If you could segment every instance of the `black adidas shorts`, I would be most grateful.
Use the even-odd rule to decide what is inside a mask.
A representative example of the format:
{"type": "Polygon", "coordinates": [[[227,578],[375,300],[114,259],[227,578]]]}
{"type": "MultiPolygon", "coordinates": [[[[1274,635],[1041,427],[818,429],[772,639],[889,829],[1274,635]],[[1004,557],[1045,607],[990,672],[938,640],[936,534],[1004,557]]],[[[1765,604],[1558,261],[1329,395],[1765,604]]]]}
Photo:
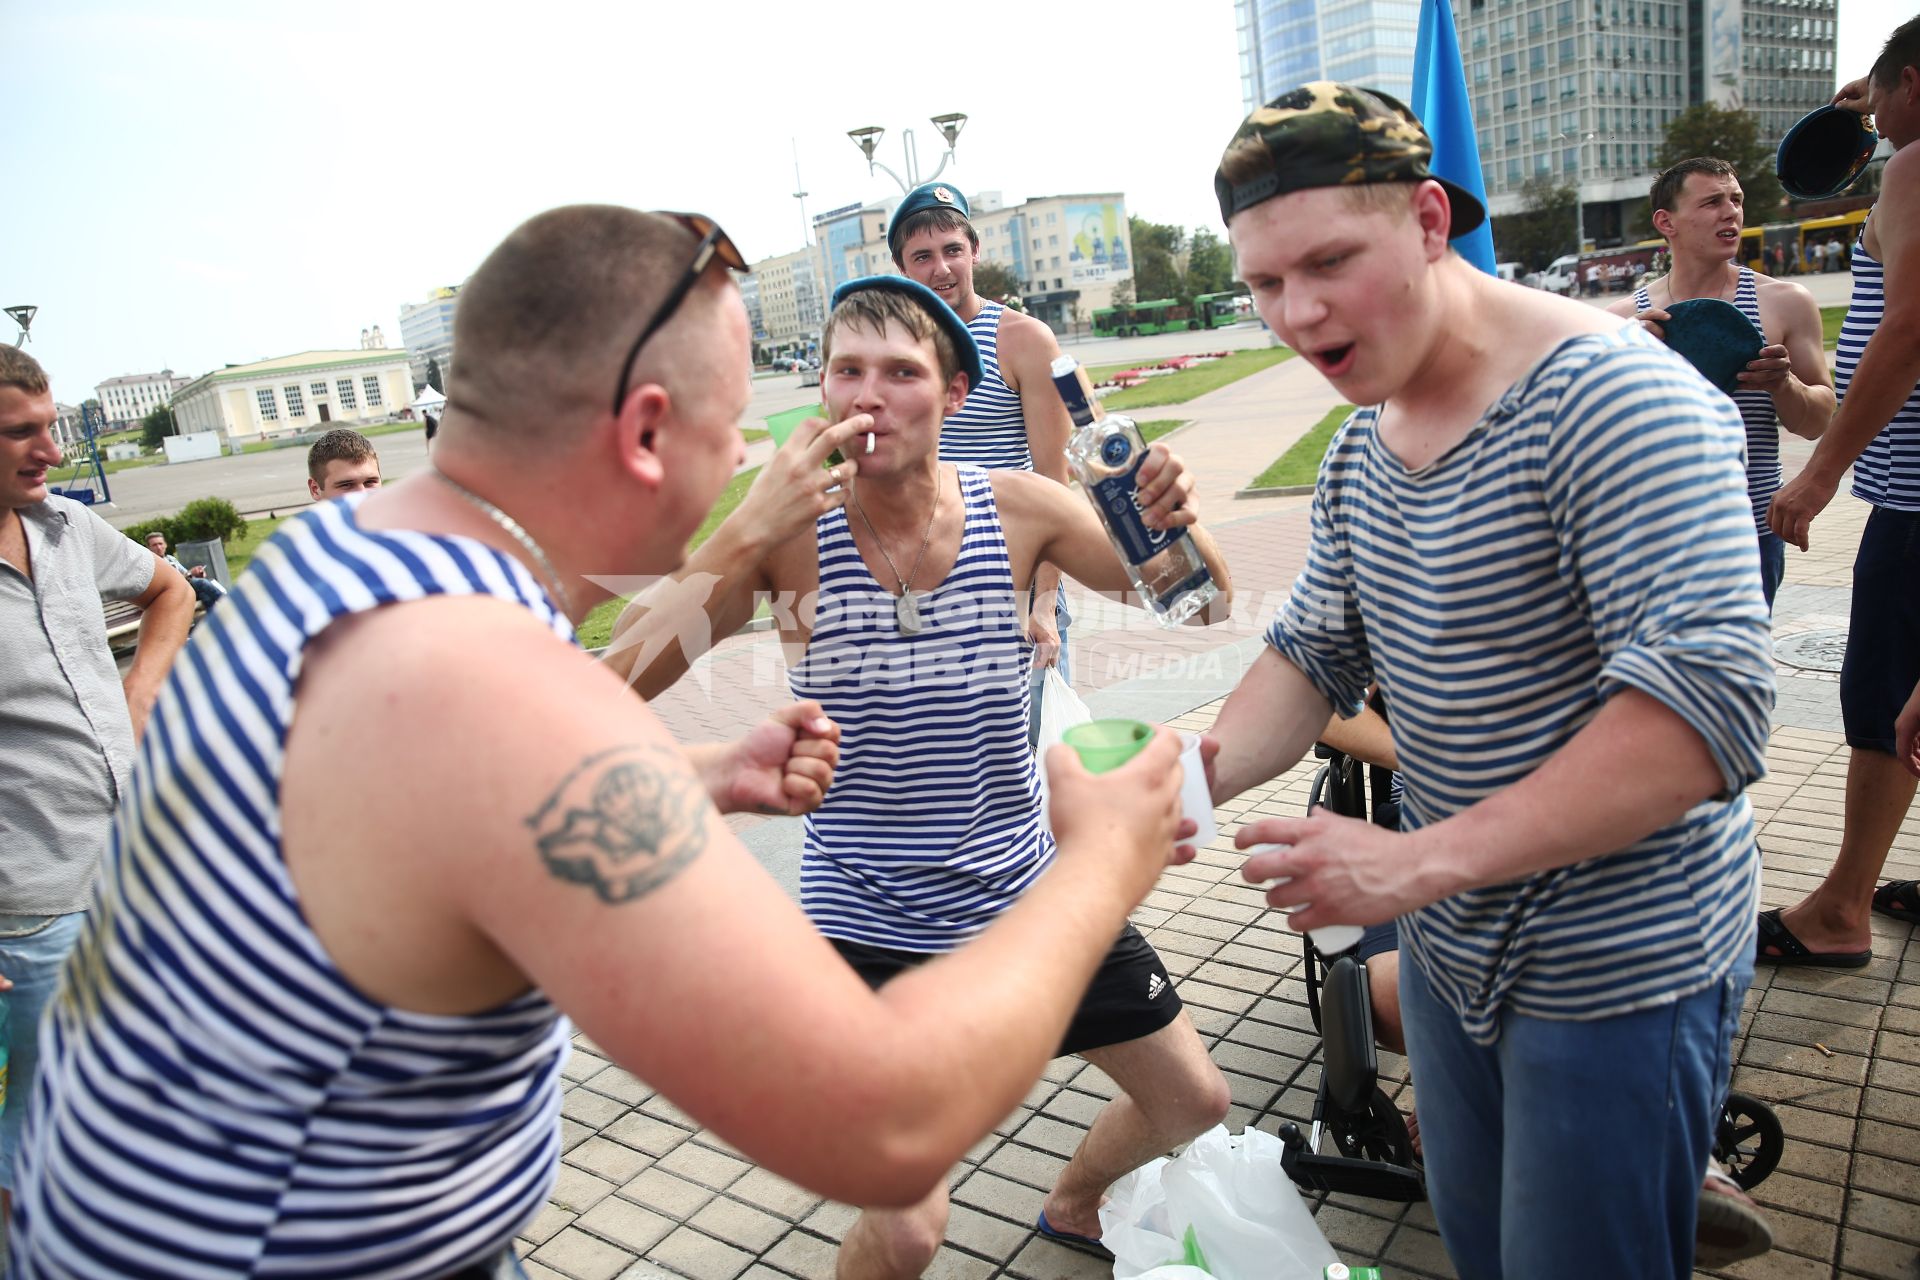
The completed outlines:
{"type": "MultiPolygon", "coordinates": [[[[1159,956],[1133,925],[1127,924],[1097,971],[1066,1031],[1056,1056],[1065,1056],[1143,1038],[1170,1024],[1184,1007],[1159,956]]],[[[875,991],[900,973],[936,957],[930,954],[899,951],[829,938],[833,946],[875,991]]]]}

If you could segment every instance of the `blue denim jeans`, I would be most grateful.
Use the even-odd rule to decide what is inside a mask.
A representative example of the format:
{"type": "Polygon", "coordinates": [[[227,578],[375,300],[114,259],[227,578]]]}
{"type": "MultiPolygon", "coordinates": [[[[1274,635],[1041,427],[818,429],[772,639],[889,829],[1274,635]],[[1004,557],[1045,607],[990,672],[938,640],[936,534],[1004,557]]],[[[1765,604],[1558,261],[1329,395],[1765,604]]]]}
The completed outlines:
{"type": "Polygon", "coordinates": [[[0,1186],[12,1191],[14,1163],[37,1071],[39,1028],[44,1011],[53,994],[65,960],[86,921],[85,912],[50,916],[0,914],[0,971],[14,986],[0,996],[7,1010],[7,1085],[4,1109],[0,1111],[0,1186]]]}
{"type": "Polygon", "coordinates": [[[1592,1021],[1556,1021],[1505,1012],[1496,1044],[1482,1047],[1466,1036],[1456,1015],[1434,996],[1415,962],[1400,966],[1402,1016],[1417,1098],[1429,1192],[1443,1240],[1461,1280],[1531,1280],[1535,1277],[1651,1280],[1692,1276],[1698,1196],[1730,1074],[1731,1047],[1753,963],[1745,956],[1721,979],[1671,1005],[1592,1021]]]}

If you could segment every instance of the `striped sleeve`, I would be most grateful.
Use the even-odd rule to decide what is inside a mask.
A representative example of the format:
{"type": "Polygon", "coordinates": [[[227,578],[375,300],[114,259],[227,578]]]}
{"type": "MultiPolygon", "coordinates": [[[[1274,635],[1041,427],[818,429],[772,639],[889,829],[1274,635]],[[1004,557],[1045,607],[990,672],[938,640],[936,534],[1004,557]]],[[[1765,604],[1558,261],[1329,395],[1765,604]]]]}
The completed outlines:
{"type": "Polygon", "coordinates": [[[1315,488],[1306,563],[1266,633],[1267,644],[1299,669],[1344,719],[1359,713],[1373,677],[1371,653],[1357,603],[1354,568],[1344,529],[1337,524],[1332,513],[1344,486],[1359,481],[1369,432],[1355,425],[1372,419],[1372,411],[1363,409],[1350,416],[1336,433],[1321,464],[1315,488]]]}
{"type": "Polygon", "coordinates": [[[1774,693],[1767,609],[1762,595],[1744,465],[1744,428],[1732,403],[1664,351],[1629,341],[1583,361],[1570,377],[1549,432],[1544,481],[1561,546],[1561,567],[1588,608],[1603,664],[1598,680],[1603,698],[1630,687],[1652,696],[1681,716],[1705,741],[1721,773],[1725,800],[1764,774],[1763,757],[1774,693]]]}

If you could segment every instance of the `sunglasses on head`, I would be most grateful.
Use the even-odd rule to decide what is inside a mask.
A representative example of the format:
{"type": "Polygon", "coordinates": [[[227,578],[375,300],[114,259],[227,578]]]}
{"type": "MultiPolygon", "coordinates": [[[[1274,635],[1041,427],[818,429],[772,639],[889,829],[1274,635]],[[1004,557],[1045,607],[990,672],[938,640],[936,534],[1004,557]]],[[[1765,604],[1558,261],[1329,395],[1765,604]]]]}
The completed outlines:
{"type": "Polygon", "coordinates": [[[716,256],[731,270],[746,272],[749,266],[741,253],[717,222],[706,215],[659,210],[657,216],[670,218],[700,237],[693,257],[677,282],[630,348],[624,361],[613,401],[613,412],[618,415],[627,393],[633,366],[641,349],[672,317],[716,256]]]}

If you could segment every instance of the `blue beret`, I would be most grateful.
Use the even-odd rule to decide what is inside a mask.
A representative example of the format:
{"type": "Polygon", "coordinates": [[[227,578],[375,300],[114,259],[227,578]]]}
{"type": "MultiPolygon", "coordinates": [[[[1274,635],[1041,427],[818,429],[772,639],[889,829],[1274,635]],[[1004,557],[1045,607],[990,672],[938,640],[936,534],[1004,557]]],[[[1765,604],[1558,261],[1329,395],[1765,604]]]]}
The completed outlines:
{"type": "Polygon", "coordinates": [[[1697,298],[1675,303],[1666,308],[1670,319],[1662,326],[1668,346],[1689,361],[1711,383],[1730,396],[1740,389],[1736,378],[1764,347],[1764,336],[1738,307],[1719,299],[1697,298]]]}
{"type": "Polygon", "coordinates": [[[1861,114],[1829,104],[1800,119],[1783,137],[1776,154],[1776,171],[1783,189],[1796,200],[1814,200],[1837,196],[1855,181],[1873,156],[1879,138],[1861,114]]]}
{"type": "Polygon", "coordinates": [[[961,371],[967,373],[969,392],[979,386],[983,379],[983,368],[978,345],[970,329],[944,300],[930,288],[907,277],[892,275],[876,275],[851,280],[836,288],[831,297],[831,305],[835,310],[848,297],[857,292],[876,289],[898,293],[917,303],[948,335],[954,344],[961,371]]]}
{"type": "Polygon", "coordinates": [[[935,182],[930,182],[917,187],[908,193],[897,208],[887,227],[887,241],[890,251],[897,253],[896,233],[907,219],[917,213],[934,208],[949,208],[970,221],[970,205],[963,193],[953,186],[935,182]]]}

